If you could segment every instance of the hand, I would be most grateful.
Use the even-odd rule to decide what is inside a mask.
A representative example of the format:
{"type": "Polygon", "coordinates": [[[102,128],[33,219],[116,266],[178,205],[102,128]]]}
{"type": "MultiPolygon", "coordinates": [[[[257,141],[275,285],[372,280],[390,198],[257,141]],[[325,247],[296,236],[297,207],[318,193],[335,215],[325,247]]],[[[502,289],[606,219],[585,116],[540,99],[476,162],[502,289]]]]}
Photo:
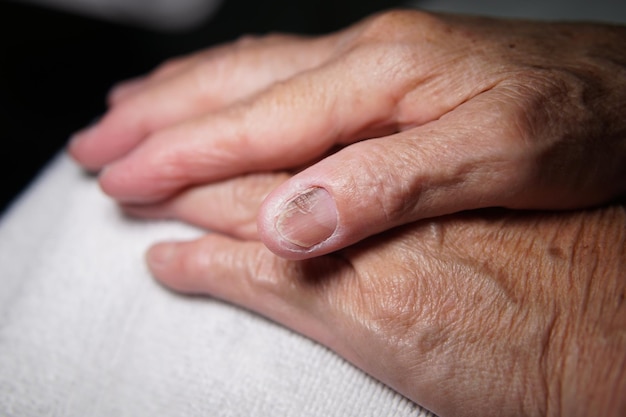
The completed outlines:
{"type": "Polygon", "coordinates": [[[453,215],[403,226],[336,253],[308,260],[292,261],[276,256],[256,239],[255,220],[258,207],[268,192],[287,178],[286,174],[246,176],[185,191],[179,197],[161,205],[132,207],[134,215],[174,218],[214,229],[219,228],[230,237],[213,233],[193,242],[159,244],[148,252],[149,267],[159,280],[178,291],[211,295],[256,311],[325,345],[381,381],[441,416],[623,416],[626,410],[626,277],[626,206],[616,206],[593,211],[546,214],[486,211],[453,215]]]}
{"type": "Polygon", "coordinates": [[[251,173],[306,168],[268,194],[257,218],[261,240],[274,252],[286,258],[301,259],[329,253],[387,229],[421,219],[476,208],[496,206],[529,209],[571,209],[604,203],[626,191],[626,48],[626,28],[586,24],[559,24],[426,14],[415,11],[394,11],[377,15],[339,33],[317,38],[278,36],[250,38],[167,63],[147,77],[115,89],[110,96],[110,110],[98,124],[77,136],[69,151],[87,169],[97,170],[106,166],[100,178],[103,189],[123,204],[152,204],[171,198],[186,188],[251,173]]]}

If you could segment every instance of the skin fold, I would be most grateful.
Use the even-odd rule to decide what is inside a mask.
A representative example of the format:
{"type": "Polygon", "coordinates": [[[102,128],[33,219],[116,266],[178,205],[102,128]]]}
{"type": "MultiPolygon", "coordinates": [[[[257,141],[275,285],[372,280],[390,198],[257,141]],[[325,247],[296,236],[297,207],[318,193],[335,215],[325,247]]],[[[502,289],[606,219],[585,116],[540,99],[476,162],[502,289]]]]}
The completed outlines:
{"type": "Polygon", "coordinates": [[[100,185],[128,214],[145,218],[174,218],[213,231],[197,241],[158,243],[147,252],[147,263],[156,278],[176,291],[216,297],[255,311],[327,346],[368,373],[441,416],[624,416],[626,411],[626,210],[620,199],[626,190],[626,28],[612,25],[501,20],[396,10],[381,13],[339,32],[315,38],[279,34],[251,37],[167,62],[148,75],[117,86],[109,95],[109,110],[98,123],[75,135],[68,151],[84,169],[98,172],[100,185]]]}

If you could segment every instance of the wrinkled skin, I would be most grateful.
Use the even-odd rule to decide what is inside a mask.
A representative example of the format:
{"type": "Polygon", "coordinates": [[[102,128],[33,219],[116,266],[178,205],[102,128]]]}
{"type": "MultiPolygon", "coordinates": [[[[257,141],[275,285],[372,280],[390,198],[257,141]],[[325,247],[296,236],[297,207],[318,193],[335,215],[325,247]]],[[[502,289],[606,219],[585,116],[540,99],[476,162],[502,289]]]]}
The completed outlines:
{"type": "Polygon", "coordinates": [[[307,260],[287,260],[274,254],[255,238],[254,221],[258,205],[273,187],[285,179],[282,175],[255,175],[190,190],[152,213],[142,209],[137,214],[154,217],[169,216],[202,226],[218,220],[230,235],[210,234],[194,242],[162,243],[151,248],[146,259],[158,280],[178,291],[217,297],[260,313],[335,350],[340,355],[409,398],[442,416],[624,416],[626,405],[626,207],[619,205],[588,211],[561,213],[537,213],[490,210],[452,215],[400,227],[333,254],[307,260]]]}
{"type": "Polygon", "coordinates": [[[520,212],[480,208],[496,206],[518,209],[572,209],[607,204],[625,191],[626,31],[622,27],[501,21],[396,11],[375,16],[342,32],[319,38],[276,36],[244,40],[165,64],[151,75],[119,86],[110,96],[110,110],[97,125],[79,134],[69,149],[73,157],[88,170],[101,170],[100,185],[131,214],[142,217],[172,217],[216,231],[194,242],[158,244],[148,252],[147,261],[156,278],[177,291],[212,295],[258,312],[329,347],[359,367],[440,416],[621,416],[626,415],[626,208],[618,203],[584,211],[520,212]],[[277,231],[277,220],[296,194],[313,187],[326,189],[337,207],[336,228],[329,238],[309,247],[295,245],[277,231]]]}
{"type": "Polygon", "coordinates": [[[149,76],[117,87],[110,96],[111,108],[98,124],[77,135],[69,151],[84,166],[95,171],[107,166],[100,179],[104,191],[123,204],[157,204],[194,185],[215,182],[253,172],[306,169],[275,189],[263,203],[257,220],[261,240],[274,252],[286,258],[301,259],[332,252],[387,229],[421,219],[465,210],[496,206],[527,209],[575,209],[607,203],[626,191],[626,48],[626,27],[579,24],[558,24],[426,14],[414,11],[392,11],[375,16],[340,32],[314,39],[281,35],[246,39],[166,63],[149,76]],[[319,228],[312,219],[299,228],[285,227],[284,215],[294,208],[319,215],[319,208],[301,207],[296,196],[313,189],[324,189],[330,198],[319,228]]]}

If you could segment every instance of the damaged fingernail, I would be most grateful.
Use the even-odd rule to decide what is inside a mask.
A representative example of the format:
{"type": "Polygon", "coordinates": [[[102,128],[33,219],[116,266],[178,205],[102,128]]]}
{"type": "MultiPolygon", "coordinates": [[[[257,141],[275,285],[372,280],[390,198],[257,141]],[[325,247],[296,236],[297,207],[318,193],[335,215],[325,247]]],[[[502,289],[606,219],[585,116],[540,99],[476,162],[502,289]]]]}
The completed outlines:
{"type": "Polygon", "coordinates": [[[279,233],[286,241],[303,248],[309,248],[323,242],[333,235],[337,227],[338,221],[337,208],[334,200],[328,191],[320,187],[314,187],[303,192],[287,202],[276,221],[276,228],[279,233]]]}

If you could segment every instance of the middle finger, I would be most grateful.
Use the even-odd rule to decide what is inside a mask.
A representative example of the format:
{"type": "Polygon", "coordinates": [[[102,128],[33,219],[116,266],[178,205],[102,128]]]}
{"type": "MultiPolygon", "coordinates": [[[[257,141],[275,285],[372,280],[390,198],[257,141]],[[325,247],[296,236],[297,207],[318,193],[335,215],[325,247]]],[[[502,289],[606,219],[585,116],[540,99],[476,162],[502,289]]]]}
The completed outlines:
{"type": "Polygon", "coordinates": [[[166,201],[150,205],[123,205],[122,209],[130,215],[143,218],[161,219],[166,218],[176,219],[199,227],[231,236],[239,239],[250,240],[258,240],[257,226],[256,219],[259,207],[267,195],[279,185],[292,176],[286,173],[259,173],[236,177],[220,182],[195,187],[188,189],[166,201]]]}

